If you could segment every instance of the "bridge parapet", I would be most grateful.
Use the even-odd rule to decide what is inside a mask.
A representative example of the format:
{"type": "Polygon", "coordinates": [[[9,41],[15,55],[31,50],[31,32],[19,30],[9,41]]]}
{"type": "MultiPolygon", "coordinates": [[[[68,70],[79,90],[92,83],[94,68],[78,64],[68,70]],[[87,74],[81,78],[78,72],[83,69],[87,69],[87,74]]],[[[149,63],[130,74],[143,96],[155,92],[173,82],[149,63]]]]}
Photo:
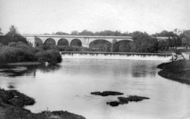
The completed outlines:
{"type": "Polygon", "coordinates": [[[27,37],[32,37],[36,36],[39,37],[49,37],[56,38],[54,37],[62,38],[60,37],[71,38],[113,38],[126,39],[126,38],[129,39],[133,37],[129,36],[97,36],[91,35],[93,36],[83,35],[47,35],[33,34],[25,34],[22,36],[27,37]]]}

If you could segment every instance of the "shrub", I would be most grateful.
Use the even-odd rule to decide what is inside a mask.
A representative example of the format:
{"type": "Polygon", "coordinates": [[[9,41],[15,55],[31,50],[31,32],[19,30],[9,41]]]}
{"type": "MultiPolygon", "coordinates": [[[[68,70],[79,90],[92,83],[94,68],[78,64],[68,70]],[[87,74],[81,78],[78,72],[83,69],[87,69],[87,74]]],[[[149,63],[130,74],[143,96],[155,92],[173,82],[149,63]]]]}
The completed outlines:
{"type": "Polygon", "coordinates": [[[60,63],[62,60],[62,58],[60,54],[57,50],[44,50],[37,52],[35,55],[35,56],[37,59],[37,61],[42,62],[47,62],[51,64],[53,64],[60,63]]]}
{"type": "Polygon", "coordinates": [[[33,51],[29,50],[30,49],[24,50],[21,48],[7,46],[3,46],[2,48],[1,46],[0,53],[0,62],[3,63],[18,62],[31,61],[35,61],[36,59],[34,55],[33,51]]]}
{"type": "Polygon", "coordinates": [[[62,60],[61,54],[56,50],[54,49],[49,50],[45,50],[42,48],[34,48],[24,43],[20,42],[12,42],[7,46],[1,46],[0,49],[0,63],[2,64],[6,63],[23,62],[37,61],[44,62],[50,62],[48,63],[53,64],[60,63],[62,60]]]}

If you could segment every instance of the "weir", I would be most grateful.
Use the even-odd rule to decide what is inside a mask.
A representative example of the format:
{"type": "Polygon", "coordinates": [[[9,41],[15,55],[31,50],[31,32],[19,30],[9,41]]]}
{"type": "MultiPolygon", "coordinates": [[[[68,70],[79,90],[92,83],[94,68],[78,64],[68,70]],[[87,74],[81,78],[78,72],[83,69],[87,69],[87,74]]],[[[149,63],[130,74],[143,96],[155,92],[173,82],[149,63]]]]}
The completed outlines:
{"type": "Polygon", "coordinates": [[[121,59],[138,60],[164,60],[168,61],[171,60],[172,56],[172,54],[168,53],[142,53],[126,52],[86,52],[66,51],[62,51],[61,53],[63,58],[82,58],[99,59],[121,59]]]}

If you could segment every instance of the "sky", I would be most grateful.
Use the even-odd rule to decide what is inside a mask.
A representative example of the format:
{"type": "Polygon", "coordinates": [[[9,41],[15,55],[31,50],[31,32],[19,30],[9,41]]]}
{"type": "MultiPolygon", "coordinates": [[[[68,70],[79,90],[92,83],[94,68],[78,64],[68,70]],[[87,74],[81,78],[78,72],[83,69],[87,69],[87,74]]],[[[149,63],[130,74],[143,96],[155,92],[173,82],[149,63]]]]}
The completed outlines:
{"type": "Polygon", "coordinates": [[[70,33],[72,31],[76,30],[81,31],[85,29],[95,32],[95,31],[110,30],[117,30],[122,32],[126,32],[141,31],[151,33],[159,32],[163,30],[173,30],[176,28],[183,30],[190,29],[190,0],[0,0],[0,27],[3,33],[6,33],[11,25],[15,25],[18,30],[21,34],[27,33],[31,34],[50,33],[61,31],[70,33]]]}

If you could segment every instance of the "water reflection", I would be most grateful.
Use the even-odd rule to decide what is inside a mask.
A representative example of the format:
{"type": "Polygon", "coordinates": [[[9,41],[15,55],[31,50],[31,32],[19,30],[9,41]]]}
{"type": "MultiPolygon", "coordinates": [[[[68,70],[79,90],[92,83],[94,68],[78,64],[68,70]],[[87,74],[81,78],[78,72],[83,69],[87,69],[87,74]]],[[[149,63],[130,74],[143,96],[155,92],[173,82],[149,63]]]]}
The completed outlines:
{"type": "Polygon", "coordinates": [[[37,69],[45,73],[51,72],[54,71],[58,70],[62,67],[58,64],[56,65],[46,65],[48,66],[44,65],[41,65],[36,68],[37,69]]]}
{"type": "Polygon", "coordinates": [[[57,70],[62,66],[58,65],[47,65],[41,64],[43,65],[33,66],[5,66],[0,68],[0,76],[14,77],[21,76],[34,76],[35,78],[36,74],[36,71],[39,70],[43,72],[49,72],[57,70]]]}
{"type": "Polygon", "coordinates": [[[126,60],[109,60],[112,62],[107,62],[106,60],[96,59],[86,60],[88,59],[76,59],[74,65],[73,62],[66,62],[70,64],[68,65],[64,64],[63,68],[65,72],[70,73],[70,70],[72,70],[72,73],[78,74],[85,73],[89,74],[106,75],[110,75],[114,76],[123,75],[133,75],[133,77],[144,77],[149,76],[154,77],[156,74],[156,66],[151,64],[151,61],[147,62],[147,61],[138,61],[128,60],[131,62],[122,62],[126,60]],[[90,62],[90,66],[89,64],[90,62]],[[103,72],[100,72],[101,71],[103,72]]]}
{"type": "Polygon", "coordinates": [[[137,63],[133,65],[132,69],[132,73],[133,77],[144,77],[148,76],[155,77],[156,73],[155,69],[157,68],[154,66],[149,67],[148,65],[143,63],[144,64],[142,64],[137,63]]]}

